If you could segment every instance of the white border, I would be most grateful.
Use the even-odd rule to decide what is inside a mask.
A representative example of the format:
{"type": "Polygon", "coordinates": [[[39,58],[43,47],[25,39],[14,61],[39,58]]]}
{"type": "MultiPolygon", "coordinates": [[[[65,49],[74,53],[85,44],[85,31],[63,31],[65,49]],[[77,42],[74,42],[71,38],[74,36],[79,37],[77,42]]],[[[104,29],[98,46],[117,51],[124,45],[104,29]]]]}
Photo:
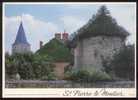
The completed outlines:
{"type": "MultiPolygon", "coordinates": [[[[13,3],[9,2],[5,2],[7,3],[3,3],[3,13],[2,15],[3,19],[2,23],[3,22],[2,28],[3,30],[2,35],[3,33],[2,37],[3,36],[2,40],[3,45],[2,49],[3,47],[3,52],[2,56],[3,56],[2,70],[3,68],[2,72],[3,78],[2,76],[3,80],[2,78],[3,85],[2,86],[3,92],[2,96],[5,97],[9,98],[10,97],[40,97],[38,98],[43,97],[54,97],[52,98],[59,97],[75,97],[73,96],[62,96],[61,94],[66,90],[79,90],[84,91],[82,90],[89,91],[87,90],[93,91],[97,89],[101,89],[99,88],[84,88],[86,89],[78,88],[73,88],[75,89],[69,88],[54,88],[50,89],[48,88],[49,89],[39,88],[27,88],[9,89],[5,88],[5,66],[4,68],[5,64],[5,44],[4,46],[5,38],[5,25],[4,21],[5,17],[4,19],[5,11],[5,5],[10,5],[14,4],[21,5],[36,5],[40,4],[43,5],[47,4],[49,5],[53,4],[58,5],[62,4],[67,5],[74,5],[79,4],[83,5],[85,4],[89,5],[96,4],[101,4],[99,5],[104,4],[127,4],[131,5],[129,4],[135,5],[135,17],[136,15],[136,3],[132,2],[118,2],[120,3],[116,2],[99,2],[101,3],[97,2],[59,2],[61,3],[53,2],[34,2],[36,3],[32,2],[27,2],[29,3],[21,2],[15,2],[13,3]],[[60,93],[59,96],[55,95],[56,96],[52,95],[46,95],[46,93],[60,93]],[[26,95],[29,93],[35,94],[37,95],[26,95]],[[6,93],[13,94],[15,95],[6,95],[6,93]],[[24,95],[22,93],[28,93],[24,95]],[[16,95],[17,94],[19,95],[16,95]]],[[[120,98],[125,97],[136,97],[136,33],[135,35],[135,88],[128,88],[130,89],[124,88],[108,88],[109,91],[111,91],[115,89],[115,90],[119,90],[120,89],[126,93],[126,91],[131,91],[129,95],[130,95],[133,90],[134,94],[133,96],[104,96],[89,96],[92,97],[96,98],[107,97],[122,97],[120,98]]],[[[88,96],[81,96],[82,98],[86,98],[88,96]]],[[[81,97],[79,96],[74,96],[77,97],[81,97]]],[[[135,24],[136,26],[136,21],[135,24]]]]}
{"type": "Polygon", "coordinates": [[[134,2],[26,2],[28,3],[24,2],[6,2],[3,4],[12,4],[10,5],[14,4],[18,4],[17,5],[21,4],[22,6],[22,4],[29,5],[31,4],[36,5],[40,4],[43,5],[48,4],[52,4],[61,5],[59,4],[67,5],[71,5],[69,4],[74,5],[79,4],[84,5],[85,4],[89,5],[96,4],[101,4],[99,5],[104,4],[137,4],[134,2]]]}

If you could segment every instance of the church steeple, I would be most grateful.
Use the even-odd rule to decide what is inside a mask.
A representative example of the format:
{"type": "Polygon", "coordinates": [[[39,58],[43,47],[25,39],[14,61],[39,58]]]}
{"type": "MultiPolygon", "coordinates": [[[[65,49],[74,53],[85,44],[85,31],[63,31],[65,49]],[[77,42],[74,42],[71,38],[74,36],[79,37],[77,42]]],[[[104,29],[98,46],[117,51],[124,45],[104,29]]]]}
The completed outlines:
{"type": "Polygon", "coordinates": [[[22,22],[21,22],[19,27],[15,41],[12,46],[12,53],[25,53],[30,52],[30,45],[27,40],[26,37],[25,33],[22,22]]]}
{"type": "Polygon", "coordinates": [[[29,43],[27,41],[25,33],[22,22],[21,21],[17,34],[16,39],[14,43],[15,44],[23,43],[24,44],[28,44],[29,45],[29,43]]]}

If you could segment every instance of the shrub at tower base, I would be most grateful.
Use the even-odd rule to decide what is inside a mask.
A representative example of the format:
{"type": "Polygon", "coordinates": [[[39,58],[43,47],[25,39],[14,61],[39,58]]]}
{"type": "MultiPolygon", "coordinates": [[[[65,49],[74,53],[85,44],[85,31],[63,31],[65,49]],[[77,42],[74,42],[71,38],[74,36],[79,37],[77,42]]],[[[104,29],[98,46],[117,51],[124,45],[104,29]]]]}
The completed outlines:
{"type": "Polygon", "coordinates": [[[99,70],[97,70],[93,67],[89,68],[91,67],[83,68],[85,67],[78,69],[73,69],[69,71],[65,72],[65,79],[68,80],[72,80],[78,82],[89,82],[104,81],[111,81],[112,79],[107,73],[99,70]]]}

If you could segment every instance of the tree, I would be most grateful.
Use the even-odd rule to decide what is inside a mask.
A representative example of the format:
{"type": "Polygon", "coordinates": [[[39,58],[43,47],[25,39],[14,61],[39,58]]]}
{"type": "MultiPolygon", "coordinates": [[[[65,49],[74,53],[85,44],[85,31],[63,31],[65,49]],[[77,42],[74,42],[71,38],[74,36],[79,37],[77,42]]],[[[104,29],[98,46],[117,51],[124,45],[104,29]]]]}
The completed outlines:
{"type": "Polygon", "coordinates": [[[19,75],[21,76],[21,79],[34,79],[34,75],[32,63],[33,63],[33,54],[32,53],[29,53],[25,54],[14,54],[10,57],[13,58],[16,64],[16,66],[15,66],[19,75]]]}
{"type": "Polygon", "coordinates": [[[29,80],[36,79],[53,79],[54,74],[53,73],[53,68],[54,66],[52,65],[50,60],[48,56],[44,55],[46,56],[41,56],[36,54],[28,53],[26,54],[18,54],[8,55],[6,54],[5,64],[6,74],[6,79],[11,78],[11,79],[15,78],[11,76],[15,75],[14,76],[18,73],[19,74],[21,79],[29,80]]]}
{"type": "Polygon", "coordinates": [[[15,78],[13,76],[17,73],[18,69],[17,68],[17,63],[7,52],[5,55],[5,73],[6,79],[8,79],[15,78]]]}
{"type": "Polygon", "coordinates": [[[134,45],[129,45],[125,46],[122,50],[121,48],[120,52],[114,55],[114,58],[111,62],[109,66],[111,67],[116,76],[124,79],[130,80],[134,80],[135,66],[135,62],[134,58],[135,56],[134,49],[134,45]]]}
{"type": "Polygon", "coordinates": [[[54,66],[53,64],[52,66],[51,59],[49,59],[48,55],[42,56],[38,55],[40,54],[35,54],[33,66],[34,71],[35,75],[36,80],[37,79],[41,79],[44,80],[45,79],[49,79],[49,76],[52,76],[53,74],[53,77],[50,77],[53,78],[54,77],[53,71],[55,70],[53,70],[54,66]]]}

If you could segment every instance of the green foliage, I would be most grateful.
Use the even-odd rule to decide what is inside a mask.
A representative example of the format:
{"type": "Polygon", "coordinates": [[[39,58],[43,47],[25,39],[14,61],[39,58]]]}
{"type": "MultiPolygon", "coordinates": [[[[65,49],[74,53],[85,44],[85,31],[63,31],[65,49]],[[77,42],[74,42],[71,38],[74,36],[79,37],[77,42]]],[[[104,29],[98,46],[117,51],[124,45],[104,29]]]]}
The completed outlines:
{"type": "Polygon", "coordinates": [[[33,79],[34,78],[33,67],[32,65],[33,61],[33,54],[31,53],[27,53],[29,54],[15,54],[11,56],[17,64],[15,67],[16,67],[21,78],[22,79],[33,79]]]}
{"type": "Polygon", "coordinates": [[[53,39],[51,40],[40,49],[35,53],[38,54],[42,56],[48,55],[48,56],[52,58],[53,61],[60,61],[58,62],[63,61],[70,61],[72,59],[72,55],[71,55],[70,51],[65,44],[61,43],[60,41],[56,39],[53,39]]]}
{"type": "Polygon", "coordinates": [[[48,77],[49,73],[50,75],[52,71],[53,73],[54,64],[53,66],[51,62],[51,58],[49,58],[46,54],[45,56],[41,56],[37,54],[36,54],[34,58],[33,68],[34,70],[35,76],[37,79],[41,79],[42,77],[47,75],[48,77]]]}
{"type": "Polygon", "coordinates": [[[53,72],[54,65],[52,65],[51,60],[52,59],[47,56],[46,55],[42,57],[42,56],[35,54],[30,53],[28,54],[16,54],[9,56],[11,55],[6,55],[5,58],[5,62],[6,76],[10,76],[8,77],[15,75],[17,72],[20,75],[21,79],[27,79],[25,80],[32,79],[44,79],[41,77],[48,76],[48,79],[53,79],[52,74],[54,77],[53,72]]]}
{"type": "Polygon", "coordinates": [[[6,75],[7,76],[9,77],[7,78],[14,78],[12,76],[17,73],[17,67],[16,69],[17,63],[15,61],[11,61],[7,59],[6,59],[5,63],[6,61],[5,67],[6,71],[5,69],[6,75]]]}
{"type": "Polygon", "coordinates": [[[18,69],[17,68],[17,62],[12,58],[14,57],[10,57],[10,56],[7,52],[5,55],[6,60],[5,58],[5,74],[6,78],[10,78],[8,79],[13,78],[13,75],[16,74],[18,69]]]}
{"type": "Polygon", "coordinates": [[[69,65],[67,65],[64,69],[64,73],[71,71],[73,67],[70,63],[69,65]]]}
{"type": "Polygon", "coordinates": [[[109,10],[105,7],[107,6],[100,6],[102,7],[98,10],[97,14],[93,15],[93,17],[88,21],[89,22],[77,31],[77,35],[74,37],[77,38],[77,36],[81,38],[93,36],[103,35],[110,36],[119,36],[123,38],[124,38],[130,34],[123,28],[124,27],[119,26],[114,18],[112,18],[112,15],[111,17],[109,10]]]}
{"type": "Polygon", "coordinates": [[[56,80],[57,78],[54,73],[51,73],[42,77],[41,76],[41,80],[56,80]]]}
{"type": "Polygon", "coordinates": [[[106,58],[107,59],[103,59],[102,57],[102,60],[103,70],[107,73],[114,79],[115,77],[113,70],[110,64],[112,62],[110,60],[106,58]]]}
{"type": "Polygon", "coordinates": [[[83,69],[85,68],[81,68],[79,69],[75,69],[74,71],[74,69],[70,71],[67,71],[65,74],[65,79],[69,80],[85,82],[89,82],[104,81],[108,81],[113,79],[105,72],[99,71],[101,70],[97,70],[93,68],[87,68],[83,69]]]}
{"type": "Polygon", "coordinates": [[[134,45],[128,45],[126,46],[114,55],[112,60],[110,61],[106,61],[108,60],[103,59],[103,63],[104,71],[114,78],[114,80],[122,79],[129,80],[134,80],[134,72],[135,68],[134,63],[135,65],[134,58],[134,54],[135,56],[134,51],[134,45]]]}
{"type": "Polygon", "coordinates": [[[113,69],[111,70],[114,71],[115,75],[118,77],[129,80],[134,80],[134,75],[135,65],[134,56],[135,58],[134,49],[134,45],[129,45],[127,46],[126,46],[122,49],[118,53],[114,55],[114,58],[111,62],[109,66],[113,69]]]}
{"type": "Polygon", "coordinates": [[[52,39],[51,41],[44,46],[34,54],[30,53],[24,54],[14,54],[10,56],[11,55],[6,54],[6,63],[5,61],[6,67],[6,75],[9,76],[16,75],[14,74],[19,73],[21,79],[34,79],[49,80],[53,79],[52,80],[56,79],[56,78],[53,72],[54,72],[53,67],[54,69],[54,64],[53,66],[52,62],[59,61],[71,61],[72,57],[72,56],[69,49],[66,46],[66,45],[55,39],[52,39]]]}

